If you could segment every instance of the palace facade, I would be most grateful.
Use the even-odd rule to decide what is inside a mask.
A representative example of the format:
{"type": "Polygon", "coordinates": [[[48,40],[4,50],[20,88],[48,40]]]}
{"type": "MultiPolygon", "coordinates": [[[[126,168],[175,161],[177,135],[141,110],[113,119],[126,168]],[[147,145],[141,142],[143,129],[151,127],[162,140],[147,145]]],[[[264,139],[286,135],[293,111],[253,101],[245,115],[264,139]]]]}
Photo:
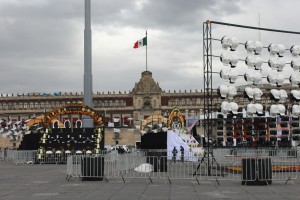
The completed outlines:
{"type": "MultiPolygon", "coordinates": [[[[100,93],[98,92],[93,94],[93,99],[94,109],[103,115],[105,115],[105,122],[113,122],[113,119],[119,119],[117,123],[120,126],[129,126],[140,125],[142,120],[153,114],[161,114],[165,116],[176,106],[178,106],[184,115],[199,116],[201,109],[203,106],[203,93],[199,91],[183,91],[166,92],[162,90],[157,82],[155,82],[150,71],[143,71],[140,79],[129,93],[116,92],[100,93]]],[[[56,93],[52,95],[39,93],[32,93],[30,94],[23,94],[1,95],[0,100],[0,118],[5,120],[8,122],[12,121],[13,122],[30,119],[56,108],[68,104],[83,102],[83,93],[56,93]]],[[[82,116],[71,116],[72,120],[67,116],[60,116],[62,121],[68,119],[74,123],[82,116]]]]}
{"type": "MultiPolygon", "coordinates": [[[[124,129],[129,128],[133,129],[149,116],[153,114],[160,114],[167,117],[174,107],[178,107],[185,118],[198,118],[203,115],[204,101],[204,93],[202,90],[198,91],[164,91],[152,77],[152,72],[148,71],[141,72],[141,79],[136,83],[131,91],[127,93],[117,92],[100,93],[98,92],[93,94],[93,99],[94,109],[104,116],[106,127],[113,122],[113,127],[124,129]]],[[[0,100],[0,119],[8,123],[27,120],[43,114],[55,108],[69,104],[83,102],[83,93],[56,93],[52,95],[39,93],[32,93],[30,94],[23,94],[1,95],[0,100]]],[[[272,104],[277,103],[274,99],[270,98],[270,90],[278,87],[267,84],[256,86],[261,89],[263,94],[259,100],[249,99],[245,93],[245,86],[237,87],[237,93],[232,100],[238,104],[239,108],[239,112],[246,108],[249,103],[258,103],[262,104],[265,110],[269,110],[272,104]]],[[[224,125],[227,123],[222,123],[222,128],[220,129],[218,124],[216,124],[216,130],[212,132],[214,136],[220,139],[219,142],[232,141],[229,137],[236,137],[236,131],[227,136],[228,129],[231,133],[234,129],[238,130],[234,124],[229,125],[236,128],[228,128],[224,125]]],[[[281,102],[286,106],[287,110],[286,114],[289,114],[292,106],[295,102],[291,94],[292,87],[289,85],[284,85],[280,87],[287,91],[288,97],[281,102]]],[[[215,89],[212,96],[213,108],[216,112],[220,112],[221,103],[224,99],[221,98],[219,91],[215,89]]],[[[77,120],[83,117],[79,115],[73,115],[71,116],[63,115],[59,118],[62,122],[69,120],[74,125],[77,120]]],[[[127,136],[123,135],[124,143],[132,143],[138,140],[137,136],[127,136]],[[131,137],[130,142],[127,139],[131,137]]],[[[203,136],[203,124],[199,119],[195,133],[203,136]]],[[[245,135],[246,133],[245,128],[241,136],[241,140],[246,140],[245,135]]],[[[264,138],[269,139],[270,137],[265,136],[269,133],[265,132],[264,138]]],[[[264,125],[264,129],[268,130],[268,125],[264,125]]],[[[105,143],[113,143],[113,140],[105,143]]],[[[112,130],[112,138],[114,138],[112,130]]]]}

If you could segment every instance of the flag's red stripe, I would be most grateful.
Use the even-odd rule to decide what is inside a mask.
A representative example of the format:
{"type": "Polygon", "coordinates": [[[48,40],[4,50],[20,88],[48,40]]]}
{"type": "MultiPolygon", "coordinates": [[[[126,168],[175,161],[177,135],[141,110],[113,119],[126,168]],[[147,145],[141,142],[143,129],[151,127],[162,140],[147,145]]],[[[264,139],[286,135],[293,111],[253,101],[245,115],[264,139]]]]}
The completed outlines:
{"type": "Polygon", "coordinates": [[[138,40],[135,44],[134,42],[134,47],[132,48],[138,48],[138,40]]]}

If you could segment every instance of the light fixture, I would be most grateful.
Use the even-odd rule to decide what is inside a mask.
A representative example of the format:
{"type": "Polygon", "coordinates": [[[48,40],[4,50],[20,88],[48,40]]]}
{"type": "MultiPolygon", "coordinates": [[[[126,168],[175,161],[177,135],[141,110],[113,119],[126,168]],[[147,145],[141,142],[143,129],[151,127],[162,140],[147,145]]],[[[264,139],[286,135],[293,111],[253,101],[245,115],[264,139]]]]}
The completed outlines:
{"type": "Polygon", "coordinates": [[[238,60],[238,58],[236,54],[231,54],[227,52],[223,52],[220,57],[220,61],[224,64],[223,65],[227,66],[229,65],[233,68],[237,66],[238,60]]]}
{"type": "Polygon", "coordinates": [[[262,58],[259,56],[247,56],[245,60],[245,64],[251,69],[261,70],[261,65],[262,67],[263,62],[262,58]]]}
{"type": "Polygon", "coordinates": [[[238,104],[234,102],[230,102],[231,111],[233,114],[237,114],[238,110],[238,104]]]}
{"type": "Polygon", "coordinates": [[[238,56],[236,54],[232,54],[230,58],[230,63],[229,63],[232,68],[236,67],[239,59],[238,60],[238,56]]]}
{"type": "Polygon", "coordinates": [[[285,107],[283,104],[278,104],[278,107],[279,113],[281,116],[285,115],[286,108],[285,107]]]}
{"type": "Polygon", "coordinates": [[[281,101],[285,101],[288,97],[287,92],[285,90],[281,89],[279,90],[280,94],[280,99],[281,101]]]}
{"type": "Polygon", "coordinates": [[[280,72],[279,74],[277,74],[276,80],[277,86],[282,86],[283,83],[285,78],[284,77],[280,72]]]}
{"type": "Polygon", "coordinates": [[[263,113],[263,108],[262,104],[257,103],[255,104],[254,104],[256,109],[256,113],[260,115],[264,114],[263,113]]]}
{"type": "Polygon", "coordinates": [[[230,54],[227,52],[223,52],[220,57],[220,61],[224,64],[222,65],[228,66],[230,63],[230,54]]]}
{"type": "Polygon", "coordinates": [[[262,42],[258,41],[255,41],[255,46],[254,53],[257,55],[259,55],[261,52],[263,48],[263,46],[262,42]]]}
{"type": "Polygon", "coordinates": [[[223,101],[221,105],[221,112],[223,115],[227,115],[230,112],[232,112],[232,114],[237,114],[238,112],[238,104],[234,102],[230,102],[230,103],[226,101],[223,101]]]}
{"type": "Polygon", "coordinates": [[[220,72],[220,77],[225,80],[229,80],[230,76],[230,70],[228,69],[222,69],[220,72]]]}
{"type": "Polygon", "coordinates": [[[286,91],[282,89],[278,90],[277,89],[273,89],[270,91],[274,99],[277,100],[285,101],[286,100],[288,96],[286,91]]]}
{"type": "Polygon", "coordinates": [[[260,83],[261,83],[262,79],[262,74],[258,72],[254,72],[254,77],[253,84],[256,85],[260,83]]]}
{"type": "Polygon", "coordinates": [[[254,90],[250,87],[246,87],[245,90],[245,92],[247,96],[249,99],[253,99],[254,95],[254,90]]]}
{"type": "Polygon", "coordinates": [[[267,76],[267,80],[272,86],[276,86],[277,82],[276,84],[277,81],[276,74],[272,73],[267,76]]]}
{"type": "Polygon", "coordinates": [[[273,117],[277,116],[278,112],[279,114],[279,109],[277,105],[271,105],[270,110],[270,116],[273,117]]]}
{"type": "Polygon", "coordinates": [[[289,79],[292,85],[292,86],[296,86],[299,85],[300,81],[300,76],[297,74],[292,74],[289,79]]]}
{"type": "Polygon", "coordinates": [[[280,98],[280,94],[279,90],[275,89],[271,89],[271,91],[270,91],[272,95],[275,100],[279,100],[280,98]]]}
{"type": "Polygon", "coordinates": [[[229,77],[230,83],[235,83],[235,82],[238,77],[238,72],[235,70],[231,70],[230,73],[230,79],[229,77]]]}
{"type": "Polygon", "coordinates": [[[285,66],[286,63],[284,59],[282,58],[277,57],[273,57],[269,59],[268,63],[271,68],[278,71],[282,71],[284,66],[285,66]]]}
{"type": "Polygon", "coordinates": [[[232,37],[224,36],[221,40],[222,47],[225,49],[231,48],[230,49],[231,51],[235,51],[239,44],[238,40],[236,39],[238,38],[232,37]]]}
{"type": "Polygon", "coordinates": [[[293,97],[297,100],[300,100],[300,91],[298,90],[292,90],[291,93],[293,97]]]}
{"type": "Polygon", "coordinates": [[[247,56],[245,60],[245,64],[247,65],[249,69],[251,69],[255,67],[255,57],[253,56],[247,56]]]}
{"type": "Polygon", "coordinates": [[[260,83],[262,79],[262,77],[261,73],[257,72],[251,72],[247,71],[244,75],[245,80],[249,83],[251,83],[255,85],[260,83]]]}
{"type": "Polygon", "coordinates": [[[253,97],[254,95],[255,100],[261,100],[261,97],[263,93],[261,89],[257,88],[253,88],[254,93],[253,97]]]}
{"type": "Polygon", "coordinates": [[[300,54],[300,46],[298,45],[293,45],[290,49],[291,54],[294,56],[299,56],[300,54]]]}
{"type": "Polygon", "coordinates": [[[298,57],[297,59],[293,59],[291,62],[291,67],[296,71],[298,71],[300,67],[300,60],[298,57]]]}
{"type": "Polygon", "coordinates": [[[292,114],[294,117],[298,117],[300,114],[300,106],[298,105],[293,105],[292,108],[292,114]]]}
{"type": "Polygon", "coordinates": [[[228,86],[224,85],[220,85],[219,87],[219,91],[221,96],[221,98],[226,98],[227,96],[228,90],[229,92],[228,86]]]}
{"type": "Polygon", "coordinates": [[[247,116],[249,117],[253,116],[254,113],[256,113],[256,106],[253,104],[251,103],[247,105],[247,116]]]}
{"type": "Polygon", "coordinates": [[[248,52],[254,52],[254,54],[259,55],[261,52],[263,48],[263,44],[259,41],[255,41],[249,40],[245,43],[245,48],[247,51],[248,52]]]}
{"type": "Polygon", "coordinates": [[[255,48],[255,41],[249,40],[247,42],[246,40],[245,47],[246,51],[247,49],[247,52],[253,52],[255,48]]]}
{"type": "Polygon", "coordinates": [[[251,72],[247,71],[244,75],[244,79],[249,83],[253,83],[254,79],[254,75],[253,72],[251,72]]]}
{"type": "Polygon", "coordinates": [[[223,103],[222,101],[221,107],[221,111],[223,115],[227,115],[227,112],[228,114],[231,110],[231,106],[229,102],[225,101],[223,103]]]}
{"type": "Polygon", "coordinates": [[[277,56],[282,57],[285,51],[285,46],[282,44],[270,44],[268,48],[268,52],[269,51],[271,55],[279,55],[277,56]]]}
{"type": "Polygon", "coordinates": [[[278,55],[279,57],[283,57],[285,52],[285,48],[286,50],[285,45],[281,44],[278,44],[279,50],[278,55]]]}
{"type": "Polygon", "coordinates": [[[237,94],[237,89],[233,86],[228,86],[228,94],[227,95],[228,99],[233,99],[237,94]]]}

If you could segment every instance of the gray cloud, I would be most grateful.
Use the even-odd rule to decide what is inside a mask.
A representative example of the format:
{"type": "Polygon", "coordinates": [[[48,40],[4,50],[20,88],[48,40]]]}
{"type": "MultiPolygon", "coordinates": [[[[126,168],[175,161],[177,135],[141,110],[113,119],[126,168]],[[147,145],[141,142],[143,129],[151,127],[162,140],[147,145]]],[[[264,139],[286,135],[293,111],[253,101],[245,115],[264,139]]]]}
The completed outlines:
{"type": "MultiPolygon", "coordinates": [[[[163,90],[186,89],[202,89],[202,22],[212,16],[218,20],[233,16],[237,16],[242,12],[245,1],[190,0],[186,1],[178,0],[114,0],[106,1],[92,0],[93,46],[93,53],[94,91],[126,91],[131,90],[140,77],[141,72],[145,70],[144,58],[144,49],[132,50],[132,43],[142,38],[145,30],[149,30],[149,46],[148,50],[149,70],[153,72],[153,76],[160,84],[163,90]],[[121,44],[114,43],[113,38],[121,44]]],[[[29,0],[25,1],[17,0],[5,0],[0,2],[0,66],[2,70],[0,74],[0,93],[29,92],[82,91],[83,85],[83,43],[84,13],[84,0],[29,0]]]]}

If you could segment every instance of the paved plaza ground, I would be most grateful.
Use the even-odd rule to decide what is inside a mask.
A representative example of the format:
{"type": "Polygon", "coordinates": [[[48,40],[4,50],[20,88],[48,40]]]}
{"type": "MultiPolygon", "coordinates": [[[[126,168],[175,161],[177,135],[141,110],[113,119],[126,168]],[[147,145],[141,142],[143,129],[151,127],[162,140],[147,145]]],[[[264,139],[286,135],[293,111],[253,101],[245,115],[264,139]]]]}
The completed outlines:
{"type": "Polygon", "coordinates": [[[126,184],[120,179],[110,179],[108,183],[104,181],[86,181],[74,180],[66,181],[66,165],[56,165],[52,164],[42,165],[14,165],[8,162],[0,161],[0,199],[6,200],[29,199],[47,200],[52,199],[103,199],[112,200],[148,200],[152,199],[171,200],[190,200],[199,199],[203,200],[220,199],[282,199],[300,199],[300,182],[298,179],[285,185],[285,182],[274,182],[269,186],[245,186],[241,185],[241,181],[220,181],[220,186],[214,181],[201,181],[199,186],[195,180],[172,180],[171,184],[162,179],[155,179],[152,184],[146,179],[126,179],[126,184]]]}

